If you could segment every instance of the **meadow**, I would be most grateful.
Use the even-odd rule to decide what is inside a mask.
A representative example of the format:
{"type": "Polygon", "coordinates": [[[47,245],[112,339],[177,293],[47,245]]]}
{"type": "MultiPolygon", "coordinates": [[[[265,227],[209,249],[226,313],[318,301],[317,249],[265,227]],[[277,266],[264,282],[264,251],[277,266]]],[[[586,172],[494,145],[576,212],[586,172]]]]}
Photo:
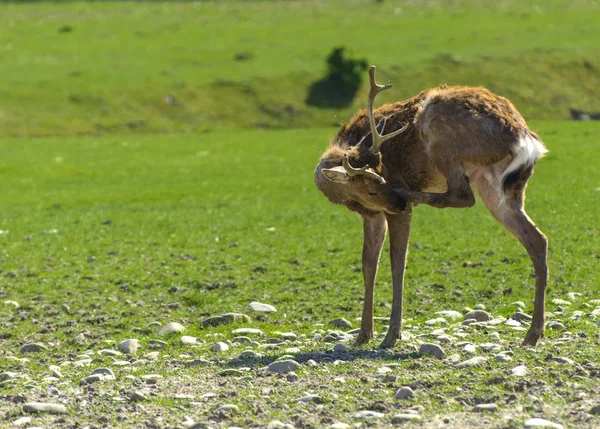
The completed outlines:
{"type": "MultiPolygon", "coordinates": [[[[568,108],[598,110],[598,6],[591,2],[548,2],[545,8],[524,2],[344,2],[249,2],[12,2],[0,6],[0,57],[0,329],[0,427],[283,428],[406,427],[522,428],[534,417],[565,427],[600,427],[600,300],[599,127],[596,122],[568,122],[568,108]],[[352,329],[358,327],[363,297],[361,268],[361,218],[327,201],[313,186],[313,171],[338,123],[363,106],[367,89],[363,86],[350,105],[337,108],[309,107],[304,101],[309,85],[322,77],[325,55],[338,44],[348,46],[377,65],[383,80],[396,84],[383,101],[402,98],[437,83],[483,84],[512,99],[551,151],[537,166],[527,192],[527,211],[549,239],[548,324],[545,337],[536,348],[520,347],[527,321],[506,323],[520,305],[527,315],[533,310],[533,269],[523,247],[478,204],[471,209],[441,210],[420,206],[415,209],[404,298],[404,339],[391,350],[378,350],[378,337],[365,347],[352,347],[352,329]],[[461,319],[431,322],[441,310],[465,311],[480,305],[500,323],[464,326],[461,319]],[[232,312],[250,316],[251,320],[204,327],[204,319],[232,312]],[[65,405],[57,414],[23,411],[30,401],[65,405]],[[438,342],[445,351],[442,360],[419,352],[420,344],[438,342]],[[289,374],[267,370],[273,363],[292,360],[299,365],[289,374]],[[278,310],[267,314],[251,310],[250,302],[268,303],[278,310]],[[183,332],[158,333],[173,321],[183,326],[183,332]],[[395,398],[403,385],[415,392],[408,400],[395,398]],[[137,351],[119,345],[127,339],[137,340],[137,351]],[[329,323],[342,317],[352,325],[343,328],[329,323]],[[476,355],[486,359],[472,366],[462,364],[476,355]],[[176,97],[175,105],[164,102],[166,93],[176,97]],[[249,60],[234,59],[242,52],[251,52],[249,60]],[[398,55],[388,55],[400,43],[398,55]]],[[[391,302],[391,273],[385,245],[376,288],[376,332],[385,333],[391,302]]]]}

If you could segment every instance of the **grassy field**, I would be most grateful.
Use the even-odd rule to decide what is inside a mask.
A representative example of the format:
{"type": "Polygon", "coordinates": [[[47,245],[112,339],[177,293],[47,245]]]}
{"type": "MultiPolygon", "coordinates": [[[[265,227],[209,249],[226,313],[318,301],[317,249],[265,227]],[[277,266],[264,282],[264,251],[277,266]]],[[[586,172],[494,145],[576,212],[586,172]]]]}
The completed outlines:
{"type": "MultiPolygon", "coordinates": [[[[599,128],[595,122],[567,122],[570,108],[600,112],[600,5],[590,1],[319,1],[220,1],[72,2],[0,1],[0,288],[0,427],[289,428],[393,427],[410,418],[405,427],[521,429],[530,418],[543,418],[567,428],[600,428],[600,299],[599,128]],[[313,171],[337,124],[365,105],[365,83],[348,103],[321,107],[306,102],[325,75],[325,57],[337,46],[351,47],[354,55],[378,66],[378,80],[395,84],[377,103],[400,99],[439,83],[483,85],[512,99],[551,151],[538,165],[528,190],[527,211],[550,240],[547,335],[535,349],[519,347],[528,323],[506,324],[522,300],[526,314],[533,312],[533,269],[524,249],[480,205],[464,210],[415,209],[404,298],[404,337],[393,350],[378,350],[379,338],[364,348],[352,347],[353,328],[358,328],[363,298],[361,267],[362,228],[359,216],[332,205],[314,188],[313,171]],[[462,325],[463,319],[431,322],[441,310],[464,311],[483,305],[498,324],[462,325]],[[247,314],[252,320],[203,328],[202,320],[230,312],[247,314]],[[60,414],[24,412],[23,405],[32,401],[66,406],[60,414]],[[442,360],[418,353],[421,343],[438,342],[446,351],[442,360]],[[291,358],[299,364],[293,374],[272,373],[267,366],[291,358]],[[274,305],[278,311],[264,314],[249,308],[252,301],[274,305]],[[185,331],[163,335],[158,332],[172,321],[181,324],[185,331]],[[413,388],[413,397],[402,401],[394,397],[401,386],[413,388]],[[124,352],[120,342],[137,339],[139,350],[124,352]],[[478,365],[465,368],[462,363],[477,355],[486,359],[478,365]],[[339,328],[329,322],[345,317],[353,327],[339,328]],[[496,404],[489,412],[476,412],[480,404],[496,404]],[[27,344],[39,344],[37,352],[21,350],[27,344]],[[212,349],[222,341],[228,350],[212,349]]],[[[391,306],[391,276],[386,244],[376,288],[376,333],[385,333],[391,306]]],[[[321,98],[339,102],[334,91],[321,98]]]]}
{"type": "MultiPolygon", "coordinates": [[[[302,1],[104,2],[1,2],[0,7],[0,43],[0,135],[23,136],[157,132],[193,132],[221,128],[310,127],[335,125],[365,104],[366,84],[346,106],[322,107],[306,104],[312,85],[324,78],[327,55],[338,45],[351,49],[355,56],[377,65],[381,80],[395,83],[394,89],[384,94],[381,101],[405,98],[439,83],[482,85],[510,98],[529,119],[569,119],[569,108],[600,112],[597,90],[600,86],[599,39],[600,5],[588,0],[535,2],[531,1],[360,1],[302,1]]],[[[338,97],[332,89],[329,98],[338,97]]]]}
{"type": "MultiPolygon", "coordinates": [[[[495,362],[493,352],[476,351],[490,361],[471,370],[414,353],[420,343],[434,340],[439,333],[423,323],[440,310],[459,310],[482,303],[493,315],[508,317],[514,313],[513,301],[524,301],[528,314],[532,311],[533,282],[530,262],[517,242],[478,205],[470,210],[440,210],[424,207],[416,209],[405,295],[406,332],[413,335],[389,352],[378,352],[376,345],[334,354],[333,344],[315,340],[313,335],[335,329],[327,323],[342,316],[358,327],[362,293],[360,266],[361,229],[359,218],[344,209],[330,205],[312,186],[312,170],[333,129],[227,132],[192,135],[22,139],[1,139],[0,297],[7,302],[0,309],[0,369],[18,374],[0,384],[2,427],[21,417],[20,401],[60,402],[67,406],[66,416],[34,416],[32,424],[49,427],[92,424],[96,426],[181,427],[188,419],[214,427],[264,427],[275,418],[298,427],[326,427],[335,421],[354,423],[357,411],[374,410],[386,415],[369,423],[375,427],[389,427],[392,416],[411,407],[421,414],[423,427],[435,427],[446,419],[449,427],[520,427],[529,417],[543,417],[569,427],[592,428],[600,423],[589,411],[599,402],[598,377],[599,316],[587,317],[599,303],[600,291],[596,273],[600,256],[598,203],[600,175],[593,162],[600,130],[592,124],[545,122],[533,124],[552,151],[539,165],[528,191],[528,211],[549,238],[551,278],[547,308],[566,328],[548,330],[546,338],[535,350],[518,347],[523,334],[503,325],[487,329],[464,328],[466,336],[444,344],[447,356],[458,353],[462,361],[470,356],[460,343],[468,341],[480,348],[491,342],[514,353],[513,362],[495,362]],[[260,328],[267,337],[248,335],[261,344],[250,348],[259,354],[244,360],[232,360],[249,346],[236,344],[221,354],[210,350],[216,342],[234,339],[234,328],[260,328]],[[263,366],[288,353],[302,364],[293,383],[284,376],[264,373],[263,366]],[[155,323],[179,322],[200,342],[192,346],[179,346],[178,335],[159,337],[155,323]],[[250,314],[253,322],[202,329],[203,318],[229,312],[250,314]],[[131,337],[141,341],[138,353],[113,358],[97,353],[131,337]],[[80,381],[98,367],[112,367],[117,378],[89,385],[80,381]],[[273,304],[279,311],[264,315],[249,311],[252,300],[273,304]],[[415,397],[407,402],[394,399],[395,390],[405,384],[415,389],[415,397]],[[475,404],[497,402],[500,411],[485,415],[470,412],[475,404]],[[266,346],[267,338],[280,338],[279,332],[294,332],[298,338],[287,343],[266,346]],[[34,342],[49,348],[41,353],[19,353],[21,345],[34,342]],[[511,368],[523,363],[530,372],[524,377],[511,377],[511,368]],[[49,381],[49,365],[60,365],[63,378],[49,381]],[[147,399],[137,403],[128,400],[133,391],[144,391],[147,399]],[[235,404],[240,412],[230,414],[219,409],[224,404],[235,404]],[[558,298],[572,302],[561,312],[552,300],[558,298]],[[297,400],[309,392],[320,396],[308,404],[297,400]],[[573,360],[563,365],[549,360],[553,355],[573,360]],[[144,382],[142,376],[153,374],[165,377],[144,382]],[[80,332],[86,339],[80,344],[72,342],[80,332]],[[83,366],[73,363],[86,357],[92,359],[83,366]],[[187,366],[194,359],[205,364],[187,366]],[[573,319],[576,310],[584,316],[573,319]]],[[[390,311],[391,285],[388,260],[383,258],[376,295],[377,332],[382,332],[390,311]]],[[[462,328],[460,320],[442,328],[452,336],[462,328]]]]}

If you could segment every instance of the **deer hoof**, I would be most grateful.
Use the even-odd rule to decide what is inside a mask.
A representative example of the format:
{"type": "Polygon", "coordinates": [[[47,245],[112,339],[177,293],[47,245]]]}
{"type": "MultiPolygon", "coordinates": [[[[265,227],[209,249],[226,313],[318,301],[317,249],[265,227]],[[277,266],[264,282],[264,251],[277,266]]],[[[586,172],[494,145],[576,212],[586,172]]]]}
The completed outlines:
{"type": "Polygon", "coordinates": [[[366,344],[370,341],[373,336],[373,332],[368,333],[364,333],[362,330],[358,335],[354,343],[355,346],[360,346],[366,344]]]}
{"type": "Polygon", "coordinates": [[[538,343],[541,337],[543,337],[543,329],[536,329],[532,327],[528,330],[524,340],[523,339],[522,346],[536,346],[538,343]]]}
{"type": "Polygon", "coordinates": [[[386,336],[382,343],[379,346],[380,349],[386,349],[393,348],[397,340],[395,337],[386,336]]]}

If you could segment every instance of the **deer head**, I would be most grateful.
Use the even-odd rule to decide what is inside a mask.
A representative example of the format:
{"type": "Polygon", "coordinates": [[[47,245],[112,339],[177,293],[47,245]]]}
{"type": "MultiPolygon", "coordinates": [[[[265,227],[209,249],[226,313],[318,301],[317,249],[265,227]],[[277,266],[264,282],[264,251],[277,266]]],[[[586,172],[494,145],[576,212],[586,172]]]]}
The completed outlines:
{"type": "Polygon", "coordinates": [[[376,125],[373,110],[374,99],[378,93],[390,88],[391,85],[377,85],[375,74],[375,66],[371,66],[369,71],[370,81],[370,90],[368,100],[367,109],[370,131],[366,133],[356,145],[343,152],[341,146],[333,147],[323,157],[315,173],[315,181],[318,188],[333,202],[339,204],[344,204],[354,211],[378,212],[382,211],[396,212],[405,208],[407,203],[400,201],[391,191],[384,176],[385,168],[382,162],[381,147],[384,142],[402,133],[408,128],[408,123],[398,130],[382,136],[386,123],[385,117],[376,125]],[[353,163],[362,167],[353,167],[353,163]]]}

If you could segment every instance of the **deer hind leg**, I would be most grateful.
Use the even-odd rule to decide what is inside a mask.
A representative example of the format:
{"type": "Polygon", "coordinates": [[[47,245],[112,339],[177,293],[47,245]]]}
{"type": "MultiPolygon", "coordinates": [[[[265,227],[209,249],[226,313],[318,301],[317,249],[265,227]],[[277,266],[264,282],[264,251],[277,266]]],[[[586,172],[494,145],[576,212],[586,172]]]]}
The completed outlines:
{"type": "Polygon", "coordinates": [[[437,208],[459,208],[472,207],[475,203],[475,198],[469,182],[469,178],[465,170],[464,165],[460,162],[451,163],[446,160],[441,159],[434,161],[439,171],[446,177],[447,187],[446,193],[437,193],[413,191],[401,188],[394,188],[393,191],[401,198],[408,202],[427,204],[437,208]]]}
{"type": "Polygon", "coordinates": [[[354,345],[361,345],[367,343],[373,336],[373,308],[375,280],[377,272],[379,260],[385,238],[387,225],[385,215],[381,213],[371,216],[363,216],[363,221],[364,241],[362,255],[362,268],[365,288],[364,303],[360,330],[354,345]]]}
{"type": "Polygon", "coordinates": [[[474,184],[484,203],[494,217],[508,229],[521,243],[527,251],[533,263],[536,281],[536,289],[532,324],[525,337],[522,345],[535,345],[544,334],[545,294],[548,278],[547,253],[548,242],[546,237],[537,227],[524,210],[525,190],[527,181],[533,172],[533,167],[520,171],[520,177],[503,192],[500,179],[491,181],[481,176],[474,184]]]}

